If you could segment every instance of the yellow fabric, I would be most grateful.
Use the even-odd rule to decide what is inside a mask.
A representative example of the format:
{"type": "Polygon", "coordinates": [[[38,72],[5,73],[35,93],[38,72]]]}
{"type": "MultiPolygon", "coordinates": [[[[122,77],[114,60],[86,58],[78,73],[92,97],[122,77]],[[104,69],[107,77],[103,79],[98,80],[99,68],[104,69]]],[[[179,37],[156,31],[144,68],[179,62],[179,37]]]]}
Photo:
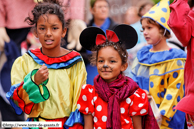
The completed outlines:
{"type": "Polygon", "coordinates": [[[159,2],[154,6],[144,15],[143,16],[143,17],[147,17],[152,19],[157,22],[165,28],[170,31],[170,29],[168,25],[167,24],[168,18],[169,20],[170,13],[169,2],[170,4],[169,0],[162,0],[159,2]]]}
{"type": "MultiPolygon", "coordinates": [[[[49,69],[49,80],[47,85],[46,85],[48,89],[50,94],[50,98],[47,100],[38,104],[37,104],[32,108],[34,109],[29,116],[30,117],[38,117],[39,115],[44,118],[51,119],[60,118],[65,117],[70,115],[70,113],[75,111],[77,107],[77,100],[78,100],[82,85],[86,84],[86,78],[87,72],[86,74],[85,66],[83,61],[82,61],[75,64],[71,67],[67,69],[49,69]]],[[[12,85],[17,84],[22,82],[25,76],[33,70],[36,69],[40,68],[41,66],[34,61],[28,54],[24,54],[24,55],[16,59],[13,65],[11,73],[11,77],[12,85]]]]}
{"type": "Polygon", "coordinates": [[[170,73],[166,74],[164,75],[166,76],[160,76],[156,75],[150,76],[150,83],[151,81],[156,85],[160,87],[148,88],[150,89],[149,93],[151,94],[156,102],[156,104],[160,104],[159,110],[165,110],[166,112],[164,116],[163,117],[162,125],[166,125],[165,127],[169,124],[165,121],[167,120],[171,120],[169,119],[171,116],[171,119],[174,115],[176,111],[174,111],[172,110],[174,105],[177,105],[177,98],[179,95],[182,99],[183,98],[184,92],[183,87],[184,81],[183,76],[184,78],[184,69],[177,70],[178,76],[177,78],[174,78],[173,75],[174,72],[170,72],[173,71],[175,69],[183,68],[185,66],[178,66],[176,62],[178,62],[175,60],[171,62],[165,64],[157,65],[154,67],[150,67],[150,74],[154,74],[154,70],[157,69],[159,69],[159,74],[163,74],[164,72],[165,71],[170,73]],[[158,98],[156,94],[164,90],[162,89],[165,88],[167,89],[165,94],[164,98],[158,98]],[[170,94],[174,97],[170,100],[167,100],[166,97],[169,93],[170,94]],[[161,86],[161,80],[167,80],[167,78],[169,78],[169,82],[165,81],[163,86],[161,86]],[[179,83],[181,83],[180,89],[177,89],[176,86],[179,83]]]}
{"type": "Polygon", "coordinates": [[[160,105],[159,109],[160,111],[164,110],[166,111],[163,117],[162,118],[162,124],[160,128],[161,129],[169,129],[167,121],[168,121],[173,117],[176,112],[176,110],[173,111],[173,106],[177,105],[178,101],[177,102],[177,98],[179,95],[181,100],[182,99],[184,95],[184,91],[183,87],[184,83],[184,71],[185,59],[174,59],[166,61],[148,65],[146,64],[142,64],[136,69],[135,67],[139,65],[138,59],[136,58],[133,63],[132,70],[132,72],[136,74],[136,76],[139,76],[148,78],[149,75],[149,91],[150,95],[154,98],[155,102],[160,105]],[[166,89],[166,91],[164,95],[164,97],[158,97],[158,93],[164,92],[164,89],[166,89]],[[172,95],[172,99],[168,100],[166,99],[168,94],[172,95]],[[176,71],[178,74],[178,75],[175,79],[173,75],[176,71]],[[154,86],[152,89],[150,85],[152,81],[154,86]],[[180,83],[180,89],[177,88],[177,84],[180,83]],[[164,80],[164,84],[162,86],[162,80],[164,80]],[[177,63],[177,62],[181,62],[182,63],[177,63]]]}

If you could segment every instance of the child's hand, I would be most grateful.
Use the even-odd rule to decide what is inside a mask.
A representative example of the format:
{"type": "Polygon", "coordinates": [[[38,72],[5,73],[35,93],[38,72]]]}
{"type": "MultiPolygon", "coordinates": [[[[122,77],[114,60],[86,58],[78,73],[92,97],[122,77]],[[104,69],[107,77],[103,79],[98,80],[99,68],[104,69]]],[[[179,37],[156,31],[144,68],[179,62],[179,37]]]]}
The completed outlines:
{"type": "Polygon", "coordinates": [[[48,76],[49,74],[47,66],[46,67],[44,63],[39,69],[35,75],[34,78],[35,83],[38,85],[40,85],[40,84],[48,79],[48,76]]]}
{"type": "Polygon", "coordinates": [[[146,93],[149,101],[151,98],[151,96],[147,90],[144,90],[146,93]]]}

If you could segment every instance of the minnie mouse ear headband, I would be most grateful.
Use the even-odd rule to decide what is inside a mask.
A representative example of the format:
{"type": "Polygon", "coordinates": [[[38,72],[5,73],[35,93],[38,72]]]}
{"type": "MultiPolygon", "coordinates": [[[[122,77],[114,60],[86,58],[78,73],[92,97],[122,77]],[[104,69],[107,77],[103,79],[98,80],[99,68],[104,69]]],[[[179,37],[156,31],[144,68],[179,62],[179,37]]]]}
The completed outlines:
{"type": "Polygon", "coordinates": [[[99,45],[104,44],[107,40],[110,41],[117,43],[118,42],[122,45],[127,49],[133,48],[136,44],[138,39],[137,34],[137,33],[134,28],[130,26],[125,24],[121,24],[121,25],[116,26],[114,30],[106,30],[106,35],[102,29],[95,27],[89,27],[85,29],[81,32],[80,37],[79,39],[81,44],[84,48],[88,50],[92,50],[95,46],[99,45]]]}

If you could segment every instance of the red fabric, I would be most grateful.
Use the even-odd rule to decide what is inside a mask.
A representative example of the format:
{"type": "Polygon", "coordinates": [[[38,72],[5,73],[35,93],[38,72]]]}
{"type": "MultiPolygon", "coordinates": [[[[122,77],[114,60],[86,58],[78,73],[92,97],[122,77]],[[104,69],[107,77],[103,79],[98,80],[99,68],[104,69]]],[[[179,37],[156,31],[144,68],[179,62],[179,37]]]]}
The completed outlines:
{"type": "Polygon", "coordinates": [[[106,35],[108,40],[114,42],[118,42],[119,40],[119,39],[114,31],[110,30],[106,30],[106,35]]]}
{"type": "MultiPolygon", "coordinates": [[[[96,92],[94,86],[90,85],[83,85],[82,88],[80,96],[77,103],[78,108],[80,112],[86,115],[88,114],[92,114],[93,115],[94,127],[97,129],[97,128],[106,129],[106,124],[107,120],[108,108],[107,110],[108,104],[108,103],[102,100],[96,92]]],[[[148,114],[148,99],[146,94],[145,91],[139,88],[138,88],[133,95],[132,95],[128,97],[120,103],[120,114],[122,129],[133,129],[133,125],[132,121],[131,116],[146,116],[144,115],[148,114]]]]}
{"type": "Polygon", "coordinates": [[[115,42],[115,43],[119,41],[119,39],[114,31],[108,30],[106,30],[106,34],[107,38],[103,35],[102,34],[98,34],[96,38],[96,45],[100,45],[106,42],[106,40],[113,42],[115,42]]]}
{"type": "Polygon", "coordinates": [[[42,60],[47,64],[59,63],[68,61],[77,56],[81,56],[80,55],[78,52],[72,51],[65,55],[64,56],[52,58],[47,56],[42,53],[40,49],[36,49],[34,50],[30,50],[32,53],[40,59],[42,60]]]}
{"type": "Polygon", "coordinates": [[[107,129],[119,129],[121,128],[120,109],[120,105],[119,107],[120,102],[124,100],[128,97],[132,95],[139,87],[134,81],[130,81],[132,80],[131,78],[122,76],[122,74],[120,74],[116,80],[110,83],[105,82],[98,74],[94,79],[94,86],[96,91],[101,98],[106,102],[108,102],[108,106],[107,125],[107,129]]]}
{"type": "Polygon", "coordinates": [[[25,101],[19,97],[21,96],[18,95],[18,91],[20,91],[24,83],[21,83],[20,86],[15,89],[13,95],[13,99],[18,102],[18,105],[23,111],[24,112],[27,114],[30,114],[32,109],[34,105],[34,103],[32,102],[28,104],[25,104],[25,101]]]}
{"type": "Polygon", "coordinates": [[[194,109],[193,111],[194,103],[193,104],[194,96],[194,64],[194,56],[193,58],[194,52],[194,29],[193,31],[194,25],[194,11],[191,10],[187,2],[187,0],[175,0],[170,6],[171,11],[169,21],[168,19],[168,24],[176,36],[180,41],[183,45],[183,46],[187,46],[187,58],[185,66],[184,78],[185,82],[185,97],[179,102],[175,108],[178,110],[182,111],[189,114],[194,115],[194,109]]]}
{"type": "Polygon", "coordinates": [[[78,124],[74,124],[73,127],[69,127],[69,129],[83,129],[83,126],[82,125],[77,123],[78,124]]]}
{"type": "Polygon", "coordinates": [[[96,38],[96,45],[100,45],[106,42],[106,37],[104,35],[98,34],[96,38]]]}
{"type": "Polygon", "coordinates": [[[144,116],[143,115],[142,124],[142,128],[145,129],[159,129],[158,123],[157,122],[152,111],[150,104],[148,102],[148,114],[144,116]]]}

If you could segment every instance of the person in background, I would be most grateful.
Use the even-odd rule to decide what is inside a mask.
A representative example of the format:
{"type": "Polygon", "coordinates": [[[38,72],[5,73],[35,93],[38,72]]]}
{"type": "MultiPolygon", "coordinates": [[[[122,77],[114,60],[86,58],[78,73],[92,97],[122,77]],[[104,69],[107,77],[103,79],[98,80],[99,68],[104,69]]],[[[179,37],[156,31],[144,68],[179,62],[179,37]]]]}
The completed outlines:
{"type": "MultiPolygon", "coordinates": [[[[109,16],[109,10],[110,6],[107,0],[91,0],[90,3],[90,12],[91,12],[93,17],[89,22],[88,27],[92,26],[101,28],[105,33],[107,28],[108,29],[113,30],[117,23],[114,22],[109,16]]],[[[98,74],[96,66],[93,66],[91,65],[89,60],[91,56],[91,51],[87,50],[87,51],[84,56],[82,53],[83,59],[84,57],[87,73],[87,83],[93,85],[93,81],[94,77],[98,74]]]]}
{"type": "Polygon", "coordinates": [[[129,60],[128,64],[128,67],[126,71],[124,71],[125,75],[130,77],[131,75],[131,69],[133,60],[136,58],[137,53],[143,46],[147,45],[146,42],[146,41],[144,37],[142,32],[141,31],[142,27],[140,21],[141,17],[148,11],[149,11],[149,10],[154,4],[152,0],[143,0],[139,2],[138,2],[136,6],[137,6],[138,10],[136,15],[137,15],[138,18],[139,16],[139,20],[135,23],[130,25],[136,30],[136,31],[138,35],[138,38],[137,45],[133,48],[129,50],[127,50],[128,52],[128,59],[129,57],[128,62],[129,60]]]}
{"type": "Polygon", "coordinates": [[[108,6],[110,6],[107,0],[91,0],[90,3],[90,11],[93,17],[89,22],[87,26],[90,27],[88,26],[93,26],[101,28],[104,32],[106,32],[106,28],[107,29],[113,30],[114,28],[114,27],[118,24],[114,22],[109,16],[109,11],[110,7],[108,6]]]}
{"type": "Polygon", "coordinates": [[[147,92],[149,98],[154,100],[159,111],[161,117],[156,117],[159,122],[162,116],[160,129],[184,129],[185,119],[185,113],[181,111],[174,109],[174,108],[183,97],[184,95],[184,67],[186,59],[186,54],[183,50],[171,48],[167,45],[166,39],[170,38],[170,29],[167,23],[170,13],[169,0],[162,0],[149,10],[141,19],[142,31],[146,40],[149,45],[144,47],[138,51],[137,56],[133,63],[132,70],[133,80],[137,82],[139,86],[147,92]]]}
{"type": "Polygon", "coordinates": [[[126,24],[130,25],[135,23],[139,21],[141,17],[138,16],[138,8],[136,6],[132,6],[130,7],[129,7],[125,14],[124,20],[124,24],[126,24]]]}
{"type": "MultiPolygon", "coordinates": [[[[150,8],[152,8],[154,4],[153,1],[149,0],[143,0],[137,3],[138,11],[137,15],[141,18],[144,14],[148,12],[150,8]]],[[[141,31],[141,26],[140,19],[135,23],[130,25],[137,31],[138,35],[138,40],[137,44],[141,43],[145,43],[146,41],[141,31]]]]}

